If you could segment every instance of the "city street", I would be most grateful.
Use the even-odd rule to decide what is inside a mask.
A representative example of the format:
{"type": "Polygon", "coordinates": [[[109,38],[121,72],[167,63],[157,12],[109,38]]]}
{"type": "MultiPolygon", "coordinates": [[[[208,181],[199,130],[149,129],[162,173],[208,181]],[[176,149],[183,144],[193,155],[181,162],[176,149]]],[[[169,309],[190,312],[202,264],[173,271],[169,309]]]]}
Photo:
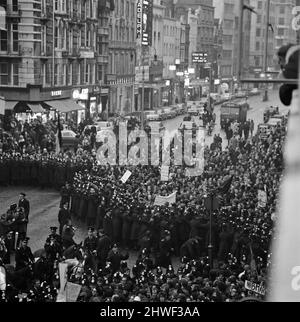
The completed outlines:
{"type": "MultiPolygon", "coordinates": [[[[10,205],[17,202],[18,198],[20,192],[25,192],[31,204],[30,221],[28,228],[28,236],[31,236],[30,245],[34,251],[44,246],[45,236],[48,235],[50,226],[57,225],[57,217],[59,209],[59,204],[60,198],[59,193],[54,190],[43,190],[26,187],[7,187],[9,188],[0,187],[0,197],[1,213],[5,212],[10,205]]],[[[269,102],[262,102],[261,96],[254,96],[249,99],[250,109],[248,112],[248,118],[253,119],[255,123],[255,126],[263,122],[263,114],[265,107],[272,105],[280,107],[280,113],[286,114],[288,112],[288,108],[283,106],[277,97],[278,93],[274,91],[270,93],[270,98],[269,102]]],[[[227,142],[224,131],[220,131],[220,109],[221,105],[215,106],[215,112],[217,116],[217,126],[216,126],[212,136],[206,138],[206,144],[211,144],[214,133],[221,133],[223,140],[223,147],[227,146],[227,142]]],[[[173,132],[179,127],[183,119],[183,115],[174,119],[163,122],[168,131],[173,132]]],[[[75,239],[78,242],[82,241],[87,231],[86,226],[75,222],[75,226],[79,228],[76,232],[75,239]]]]}

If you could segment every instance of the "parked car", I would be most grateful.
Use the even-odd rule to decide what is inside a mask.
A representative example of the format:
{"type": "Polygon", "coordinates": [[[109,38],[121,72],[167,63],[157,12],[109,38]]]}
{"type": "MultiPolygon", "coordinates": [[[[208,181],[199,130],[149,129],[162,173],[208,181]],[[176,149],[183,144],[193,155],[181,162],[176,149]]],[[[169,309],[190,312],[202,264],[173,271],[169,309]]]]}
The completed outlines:
{"type": "Polygon", "coordinates": [[[159,116],[155,110],[150,110],[152,111],[145,111],[145,117],[146,121],[159,121],[159,116]]]}
{"type": "Polygon", "coordinates": [[[63,130],[61,131],[62,137],[62,148],[65,149],[69,148],[74,149],[76,149],[79,143],[79,139],[77,134],[73,131],[71,130],[63,130]]]}

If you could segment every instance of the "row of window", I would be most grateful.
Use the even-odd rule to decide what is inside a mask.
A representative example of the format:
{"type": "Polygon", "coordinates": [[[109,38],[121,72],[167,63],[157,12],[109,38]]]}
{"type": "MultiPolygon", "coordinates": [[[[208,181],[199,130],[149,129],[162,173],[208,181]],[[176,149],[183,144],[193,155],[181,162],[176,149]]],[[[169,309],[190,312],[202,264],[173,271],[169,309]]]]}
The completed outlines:
{"type": "MultiPolygon", "coordinates": [[[[91,18],[95,19],[97,16],[97,4],[98,0],[84,0],[86,1],[78,0],[54,0],[54,11],[57,13],[67,13],[65,14],[75,13],[80,14],[82,19],[91,18]]],[[[47,2],[46,0],[42,0],[42,7],[44,12],[48,11],[47,10],[47,2]]]]}
{"type": "Polygon", "coordinates": [[[1,30],[0,33],[0,52],[8,52],[6,51],[16,52],[16,54],[19,50],[18,43],[19,38],[18,31],[18,24],[9,24],[8,26],[8,30],[1,30]]]}
{"type": "MultiPolygon", "coordinates": [[[[77,43],[77,48],[82,47],[95,47],[96,44],[97,28],[92,26],[89,29],[86,24],[79,33],[78,31],[74,36],[74,31],[66,26],[61,24],[57,20],[55,28],[55,48],[57,49],[68,50],[66,49],[72,50],[74,43],[77,43]]],[[[47,33],[44,33],[45,38],[47,33]]]]}
{"type": "MultiPolygon", "coordinates": [[[[106,73],[106,66],[97,65],[94,63],[84,62],[79,64],[75,63],[63,64],[55,64],[54,73],[54,86],[66,86],[86,84],[95,84],[97,74],[97,81],[104,81],[104,76],[106,73]]],[[[20,64],[16,63],[0,62],[0,85],[15,86],[19,86],[19,74],[20,64]]],[[[49,61],[49,63],[43,64],[40,76],[44,86],[51,86],[53,81],[52,76],[52,65],[49,61]]],[[[27,76],[22,72],[23,78],[27,76]]]]}
{"type": "Polygon", "coordinates": [[[116,41],[120,41],[135,42],[136,38],[135,28],[133,27],[123,27],[116,25],[114,27],[110,25],[110,31],[109,29],[110,38],[116,41]]]}
{"type": "Polygon", "coordinates": [[[115,12],[116,16],[125,16],[129,19],[135,20],[135,0],[115,0],[115,12]]]}
{"type": "Polygon", "coordinates": [[[177,36],[181,29],[176,27],[165,25],[164,26],[163,31],[165,36],[168,36],[173,37],[177,36]]]}
{"type": "Polygon", "coordinates": [[[7,85],[18,86],[19,84],[19,65],[16,63],[14,63],[0,62],[0,85],[7,85]]]}
{"type": "Polygon", "coordinates": [[[175,43],[164,43],[163,51],[163,55],[166,56],[174,56],[175,53],[178,53],[179,49],[179,46],[174,44],[175,43]]]}
{"type": "Polygon", "coordinates": [[[133,53],[128,53],[121,54],[123,53],[110,53],[109,55],[109,59],[110,73],[112,74],[123,75],[127,75],[134,74],[135,70],[135,61],[133,53]]]}

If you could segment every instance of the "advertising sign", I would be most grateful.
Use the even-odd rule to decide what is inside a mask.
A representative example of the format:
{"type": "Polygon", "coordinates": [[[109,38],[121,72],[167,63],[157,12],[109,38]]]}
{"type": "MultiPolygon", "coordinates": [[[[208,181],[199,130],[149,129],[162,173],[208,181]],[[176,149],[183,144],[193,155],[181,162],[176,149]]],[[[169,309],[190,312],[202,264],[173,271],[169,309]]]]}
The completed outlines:
{"type": "Polygon", "coordinates": [[[152,34],[153,12],[153,0],[138,0],[137,5],[137,16],[136,25],[137,35],[137,39],[141,39],[141,42],[143,46],[152,46],[152,34]]]}
{"type": "Polygon", "coordinates": [[[195,52],[193,53],[192,54],[192,62],[195,63],[207,63],[208,55],[206,52],[195,52]]]}

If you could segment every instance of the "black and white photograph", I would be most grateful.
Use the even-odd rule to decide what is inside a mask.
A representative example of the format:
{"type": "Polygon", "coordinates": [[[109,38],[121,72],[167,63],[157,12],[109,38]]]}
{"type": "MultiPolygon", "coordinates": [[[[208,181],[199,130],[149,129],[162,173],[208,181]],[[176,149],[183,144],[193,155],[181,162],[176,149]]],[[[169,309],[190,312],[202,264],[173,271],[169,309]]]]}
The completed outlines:
{"type": "MultiPolygon", "coordinates": [[[[95,309],[97,318],[189,317],[199,319],[205,303],[235,302],[235,308],[243,302],[300,302],[300,115],[299,92],[300,30],[300,0],[0,0],[0,309],[12,303],[17,306],[26,303],[98,303],[95,309]]],[[[212,305],[210,317],[219,313],[212,305]]]]}

